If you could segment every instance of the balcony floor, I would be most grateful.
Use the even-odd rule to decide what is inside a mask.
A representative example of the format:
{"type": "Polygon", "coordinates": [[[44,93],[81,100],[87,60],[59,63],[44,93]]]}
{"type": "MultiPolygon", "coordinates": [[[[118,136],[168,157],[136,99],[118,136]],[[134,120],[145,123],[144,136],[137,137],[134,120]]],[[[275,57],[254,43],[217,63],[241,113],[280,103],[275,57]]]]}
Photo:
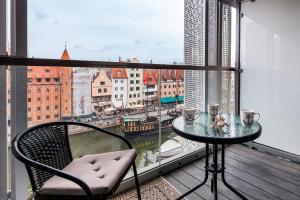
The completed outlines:
{"type": "MultiPolygon", "coordinates": [[[[266,200],[264,199],[300,200],[300,165],[274,156],[251,149],[241,145],[233,145],[226,148],[225,152],[226,172],[225,176],[227,180],[227,182],[239,190],[249,199],[266,200]]],[[[184,193],[187,189],[191,188],[202,181],[204,177],[204,171],[205,159],[202,159],[193,163],[171,172],[170,174],[164,176],[164,178],[180,192],[184,193]]],[[[210,185],[210,176],[206,184],[185,198],[190,200],[207,199],[211,198],[210,185]]],[[[236,195],[227,189],[220,180],[218,184],[219,199],[239,199],[236,195]]]]}

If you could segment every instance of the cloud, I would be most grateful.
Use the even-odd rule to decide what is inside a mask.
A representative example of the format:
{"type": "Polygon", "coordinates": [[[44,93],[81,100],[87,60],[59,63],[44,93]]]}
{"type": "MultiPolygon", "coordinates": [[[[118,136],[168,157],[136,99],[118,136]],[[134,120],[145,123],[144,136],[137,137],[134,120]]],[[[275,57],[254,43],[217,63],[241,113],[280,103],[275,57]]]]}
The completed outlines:
{"type": "Polygon", "coordinates": [[[139,45],[147,45],[148,43],[148,41],[146,40],[135,39],[134,42],[134,44],[139,45]]]}
{"type": "Polygon", "coordinates": [[[78,45],[74,45],[73,48],[76,49],[80,49],[84,47],[85,46],[80,44],[78,45]]]}

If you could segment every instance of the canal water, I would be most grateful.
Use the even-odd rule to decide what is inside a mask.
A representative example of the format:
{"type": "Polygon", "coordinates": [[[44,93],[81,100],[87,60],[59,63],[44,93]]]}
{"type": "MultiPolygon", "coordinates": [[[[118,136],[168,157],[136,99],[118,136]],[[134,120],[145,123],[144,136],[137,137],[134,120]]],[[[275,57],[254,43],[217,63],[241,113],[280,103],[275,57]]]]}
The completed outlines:
{"type": "MultiPolygon", "coordinates": [[[[72,148],[73,157],[76,158],[82,155],[89,154],[94,154],[120,150],[128,149],[127,145],[123,142],[117,138],[94,131],[90,131],[88,132],[78,133],[69,136],[70,140],[71,150],[72,148]]],[[[139,169],[154,163],[158,162],[159,146],[159,134],[154,135],[132,138],[127,138],[136,150],[138,155],[136,159],[137,167],[139,169]]],[[[162,133],[161,141],[163,143],[176,135],[173,131],[168,133],[162,133]]],[[[121,135],[124,135],[121,130],[119,125],[114,127],[108,128],[108,130],[121,135]]]]}

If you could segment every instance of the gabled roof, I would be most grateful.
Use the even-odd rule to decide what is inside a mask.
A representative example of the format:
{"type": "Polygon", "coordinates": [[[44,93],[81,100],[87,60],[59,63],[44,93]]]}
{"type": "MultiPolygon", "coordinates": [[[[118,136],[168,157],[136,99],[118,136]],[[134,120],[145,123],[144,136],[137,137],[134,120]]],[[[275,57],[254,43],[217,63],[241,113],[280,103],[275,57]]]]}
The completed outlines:
{"type": "Polygon", "coordinates": [[[113,68],[112,71],[112,78],[115,79],[127,79],[127,77],[126,70],[123,68],[113,68]]]}
{"type": "Polygon", "coordinates": [[[61,56],[61,60],[70,60],[70,57],[68,52],[66,48],[65,48],[61,56]]]}

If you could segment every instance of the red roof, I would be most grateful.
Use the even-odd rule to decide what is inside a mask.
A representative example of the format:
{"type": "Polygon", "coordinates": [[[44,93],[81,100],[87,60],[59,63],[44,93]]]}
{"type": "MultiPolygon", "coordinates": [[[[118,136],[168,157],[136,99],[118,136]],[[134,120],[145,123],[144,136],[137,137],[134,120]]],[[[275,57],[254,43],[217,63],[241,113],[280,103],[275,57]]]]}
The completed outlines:
{"type": "Polygon", "coordinates": [[[65,48],[61,56],[61,60],[70,60],[70,57],[68,52],[66,48],[65,48]]]}
{"type": "Polygon", "coordinates": [[[123,68],[113,68],[112,71],[112,78],[115,79],[127,79],[127,77],[126,70],[123,68]]]}
{"type": "Polygon", "coordinates": [[[144,85],[157,85],[158,81],[158,70],[146,69],[144,70],[143,71],[143,79],[144,85]]]}

